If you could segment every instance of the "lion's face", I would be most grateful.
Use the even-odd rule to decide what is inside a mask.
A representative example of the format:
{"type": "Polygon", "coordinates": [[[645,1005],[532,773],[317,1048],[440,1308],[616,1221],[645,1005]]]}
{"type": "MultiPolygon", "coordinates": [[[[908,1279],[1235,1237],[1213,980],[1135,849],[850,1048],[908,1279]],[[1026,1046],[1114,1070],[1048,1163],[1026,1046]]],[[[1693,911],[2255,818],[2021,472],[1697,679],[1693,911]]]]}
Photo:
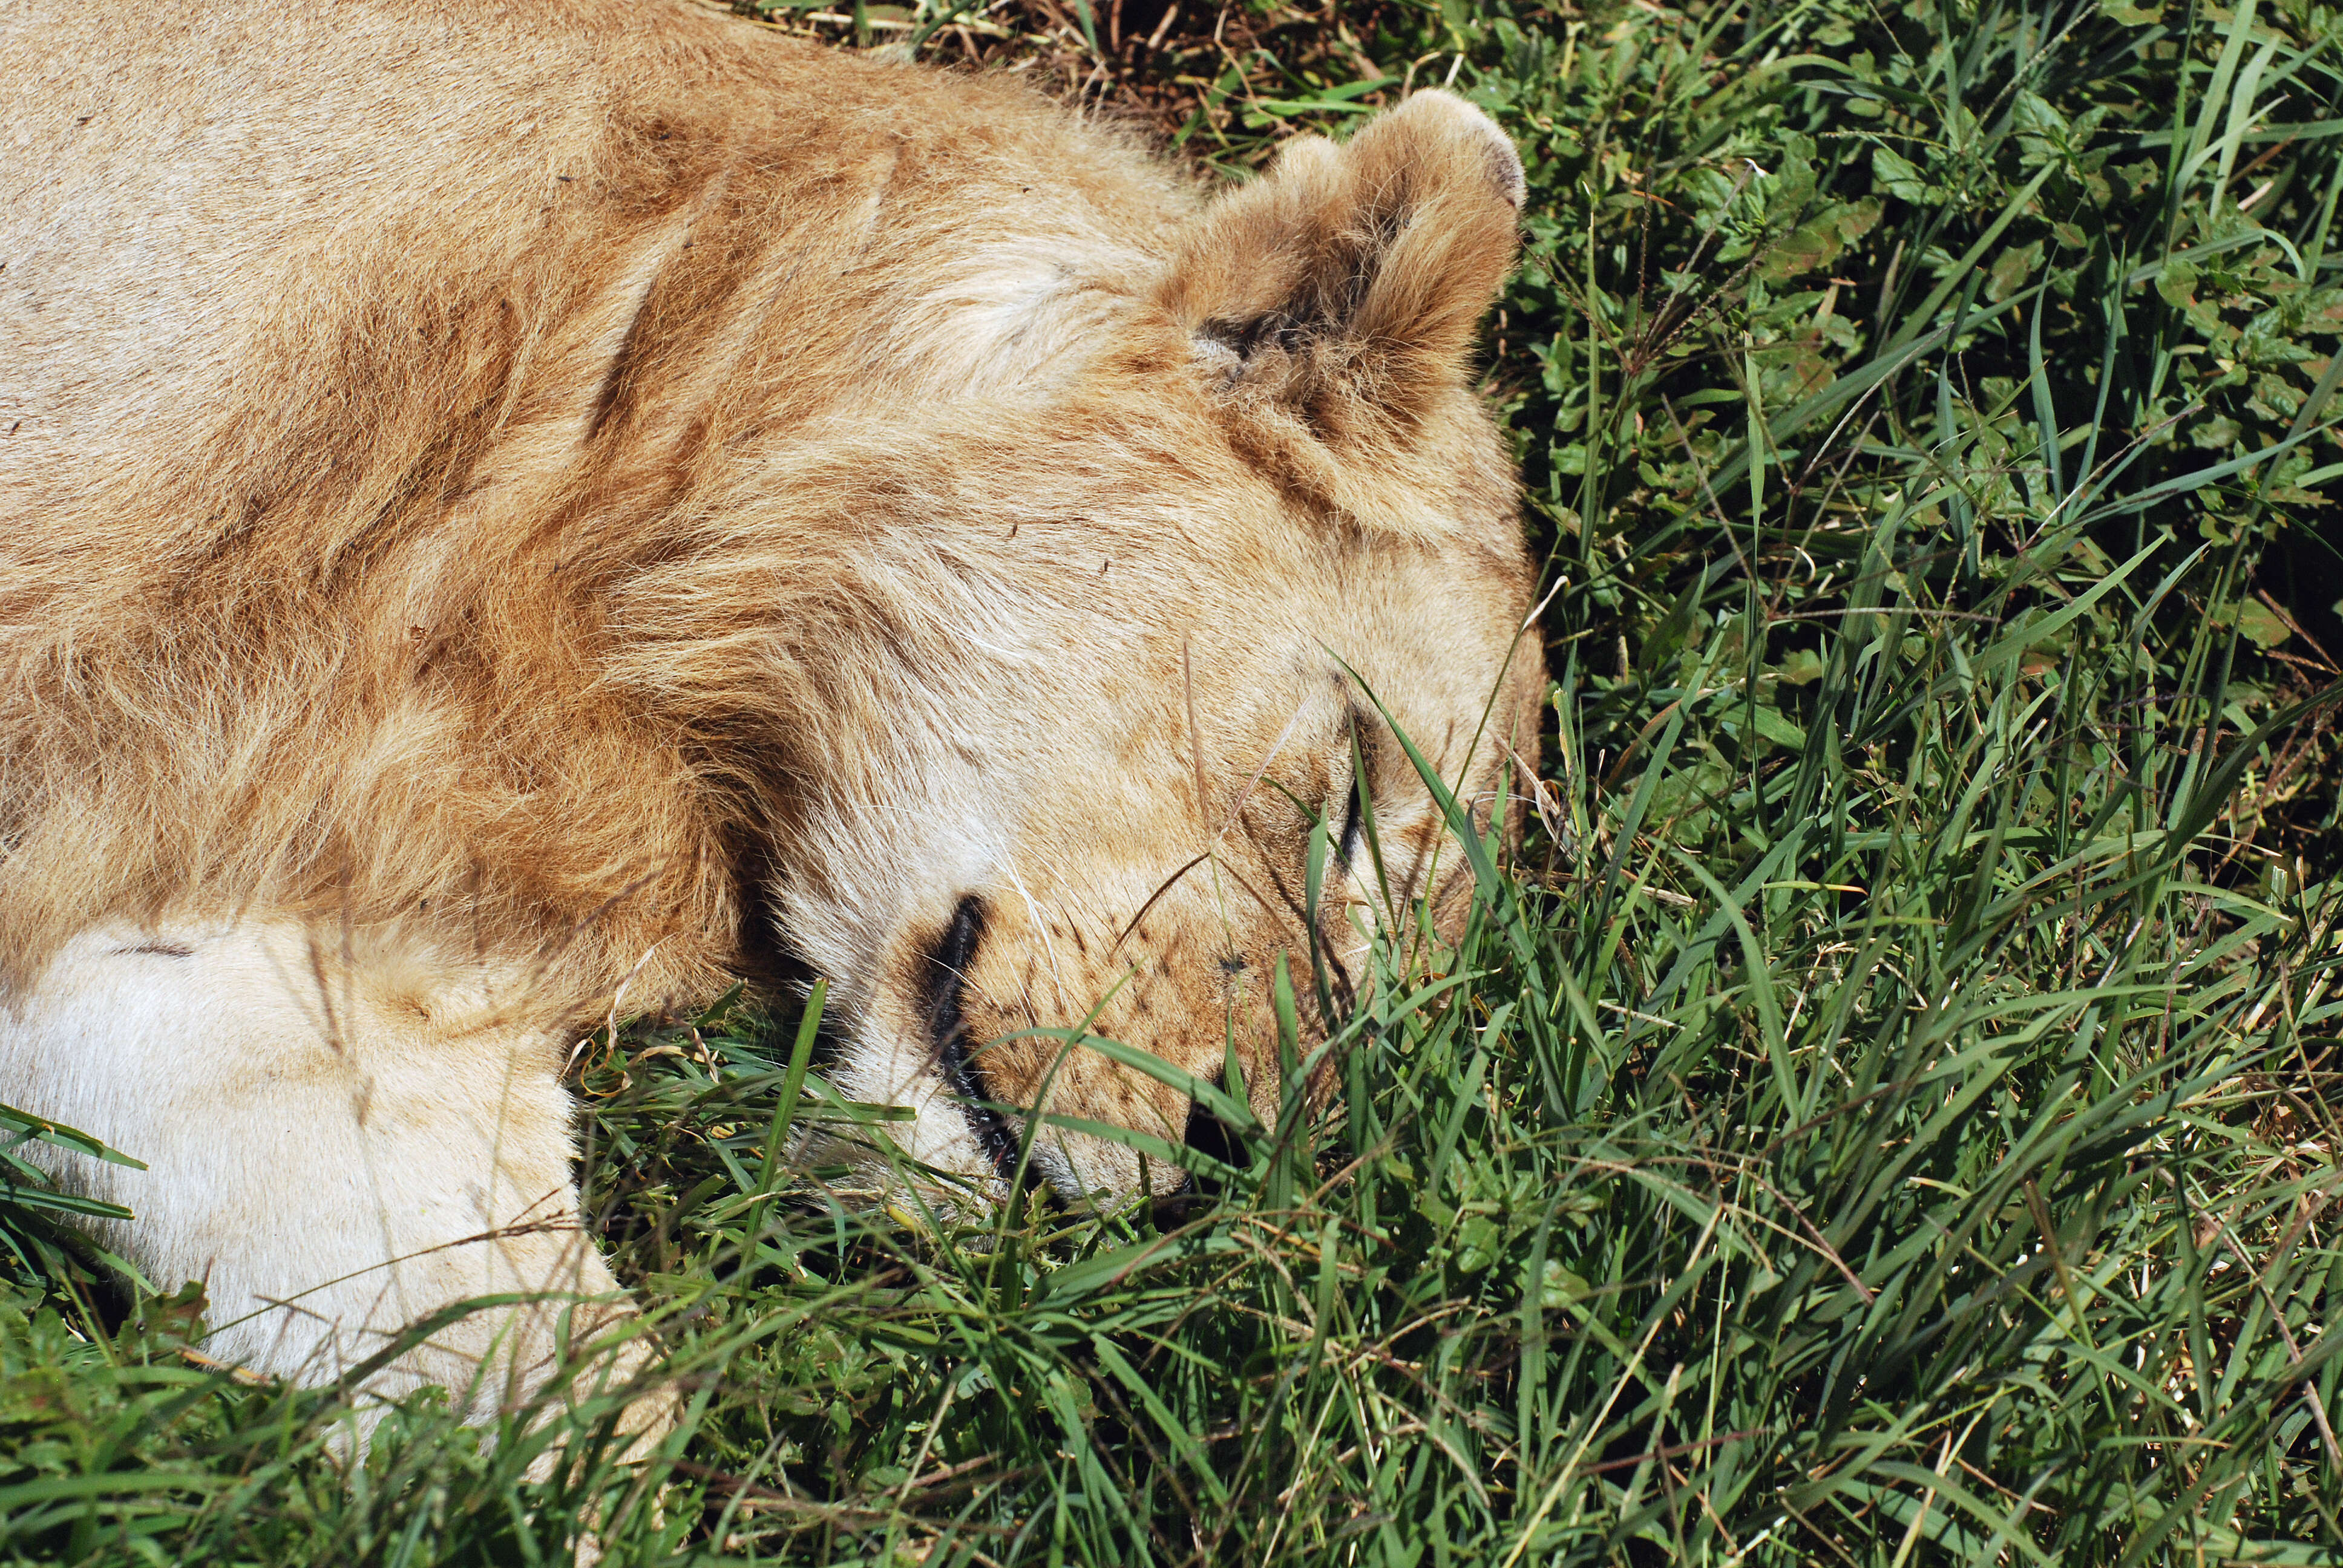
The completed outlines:
{"type": "MultiPolygon", "coordinates": [[[[1295,508],[1232,462],[1212,506],[1186,490],[1178,509],[1137,523],[1026,503],[987,523],[959,518],[903,530],[902,549],[930,556],[923,601],[941,617],[933,635],[984,657],[940,659],[888,700],[911,720],[900,751],[870,760],[881,787],[844,793],[791,839],[809,847],[804,869],[783,869],[785,926],[822,972],[850,978],[838,995],[841,1083],[862,1099],[920,1107],[920,1121],[898,1138],[931,1164],[985,1174],[1013,1160],[1020,1122],[983,1105],[1029,1106],[1183,1141],[1189,1099],[1159,1081],[1031,1030],[1081,1026],[1218,1081],[1232,1050],[1257,1107],[1271,1111],[1280,1094],[1272,992],[1283,961],[1309,1050],[1322,1033],[1309,895],[1312,830],[1322,824],[1317,958],[1339,1009],[1363,983],[1368,940],[1423,898],[1453,913],[1469,879],[1463,856],[1398,736],[1403,731],[1484,828],[1534,763],[1542,659],[1524,622],[1530,578],[1507,527],[1423,539],[1344,528],[1295,508]]],[[[1033,1139],[1033,1166],[1069,1191],[1135,1190],[1140,1161],[1128,1148],[1056,1125],[1033,1139]]],[[[1181,1180],[1156,1161],[1150,1185],[1181,1180]]]]}
{"type": "MultiPolygon", "coordinates": [[[[797,703],[821,773],[792,790],[772,880],[784,938],[833,982],[834,1080],[855,1097],[916,1108],[895,1139],[923,1161],[982,1179],[1009,1173],[1030,1108],[1182,1143],[1192,1108],[1178,1089],[1039,1030],[1081,1027],[1214,1081],[1235,1060],[1258,1109],[1277,1103],[1276,975],[1287,973],[1306,1053],[1325,1033],[1319,977],[1339,1012],[1364,983],[1367,943],[1424,900],[1453,915],[1470,879],[1459,845],[1398,737],[1403,732],[1484,828],[1533,769],[1543,676],[1508,464],[1463,376],[1473,327],[1511,259],[1519,166],[1493,126],[1453,98],[1423,95],[1345,144],[1302,143],[1269,178],[1211,207],[1113,345],[1029,413],[945,414],[822,478],[793,471],[794,494],[829,483],[856,517],[830,594],[800,605],[791,657],[810,690],[797,703]],[[1322,890],[1309,902],[1313,831],[1322,835],[1322,890]]],[[[1137,1191],[1142,1162],[1132,1148],[1056,1121],[1033,1130],[1032,1166],[1069,1194],[1137,1191]]],[[[1156,1164],[1144,1183],[1161,1191],[1184,1178],[1156,1164]]]]}

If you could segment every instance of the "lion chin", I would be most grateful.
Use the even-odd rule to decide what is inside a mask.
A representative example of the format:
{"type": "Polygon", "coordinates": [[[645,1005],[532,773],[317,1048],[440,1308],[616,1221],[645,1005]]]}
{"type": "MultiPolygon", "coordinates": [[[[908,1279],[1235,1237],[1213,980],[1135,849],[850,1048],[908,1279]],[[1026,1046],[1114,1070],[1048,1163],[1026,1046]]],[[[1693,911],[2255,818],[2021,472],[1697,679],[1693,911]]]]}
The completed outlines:
{"type": "MultiPolygon", "coordinates": [[[[827,976],[839,1091],[914,1111],[870,1166],[982,1198],[1027,1163],[1071,1202],[1119,1202],[1182,1179],[1139,1151],[1187,1139],[1191,1096],[1062,1035],[1074,1026],[1276,1103],[1275,974],[1299,977],[1304,1051],[1326,1035],[1312,966],[1346,1006],[1380,928],[1459,905],[1463,857],[1398,735],[1409,737],[1485,829],[1534,769],[1542,670],[1510,459],[1469,376],[1477,325],[1513,260],[1523,176],[1506,136],[1459,97],[1423,91],[1338,143],[1302,136],[1256,181],[1215,196],[1126,136],[1007,84],[826,53],[684,4],[569,0],[525,6],[26,0],[0,19],[0,1099],[136,1155],[143,1171],[31,1145],[70,1190],[135,1211],[97,1228],[150,1281],[207,1282],[216,1354],[272,1375],[331,1380],[430,1313],[481,1292],[549,1292],[622,1333],[628,1305],[578,1224],[565,1057],[599,1019],[703,1003],[736,977],[827,976]],[[1316,906],[1307,900],[1313,829],[1330,859],[1316,906]]],[[[552,1375],[553,1304],[465,1316],[372,1373],[378,1392],[445,1382],[483,1416],[552,1375]]]]}

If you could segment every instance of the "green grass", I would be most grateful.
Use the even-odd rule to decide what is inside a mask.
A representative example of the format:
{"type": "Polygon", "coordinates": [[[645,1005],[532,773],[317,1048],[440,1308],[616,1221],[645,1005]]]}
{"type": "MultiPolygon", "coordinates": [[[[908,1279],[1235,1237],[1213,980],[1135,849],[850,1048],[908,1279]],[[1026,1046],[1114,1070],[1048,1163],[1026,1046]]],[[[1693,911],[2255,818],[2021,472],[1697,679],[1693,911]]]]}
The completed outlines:
{"type": "MultiPolygon", "coordinates": [[[[1252,8],[1232,49],[1190,23],[1155,56],[1099,44],[1101,69],[1224,168],[1255,166],[1281,136],[1451,73],[1520,137],[1533,180],[1525,263],[1493,327],[1490,384],[1520,442],[1534,526],[1551,550],[1549,775],[1526,846],[1480,845],[1478,904],[1459,947],[1386,943],[1372,1002],[1328,1047],[1345,1090],[1333,1114],[1252,1126],[1206,1199],[1100,1218],[1049,1208],[928,1220],[856,1209],[781,1159],[779,1118],[870,1120],[790,1071],[794,1024],[734,1010],[606,1041],[580,1084],[592,1108],[588,1201],[671,1352],[689,1421],[645,1471],[613,1465],[593,1407],[483,1450],[427,1395],[390,1416],[353,1476],[327,1457],[347,1409],[335,1393],[246,1386],[184,1357],[191,1300],[135,1302],[126,1317],[24,1189],[5,1212],[16,1265],[0,1293],[0,1554],[41,1563],[562,1563],[593,1519],[613,1563],[699,1560],[890,1563],[2329,1563],[2343,1560],[2337,1237],[2338,858],[2332,525],[2343,298],[2329,246],[2343,167],[2338,15],[2297,5],[2010,7],[1818,0],[1774,7],[1345,5],[1342,49],[1325,15],[1252,8]],[[521,1473],[557,1432],[582,1461],[550,1483],[521,1473]]],[[[1106,9],[1061,6],[1051,48],[1087,46],[1106,9]]],[[[858,8],[861,25],[938,20],[932,5],[858,8]]]]}

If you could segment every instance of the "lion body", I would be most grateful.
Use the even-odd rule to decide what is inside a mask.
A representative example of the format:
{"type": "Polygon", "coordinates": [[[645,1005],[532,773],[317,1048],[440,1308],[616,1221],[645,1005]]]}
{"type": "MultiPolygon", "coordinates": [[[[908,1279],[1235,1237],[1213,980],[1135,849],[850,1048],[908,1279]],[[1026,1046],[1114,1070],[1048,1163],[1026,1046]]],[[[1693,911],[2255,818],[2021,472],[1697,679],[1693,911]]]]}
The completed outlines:
{"type": "MultiPolygon", "coordinates": [[[[1232,1028],[1263,1017],[1270,970],[1325,934],[1295,905],[1309,826],[1272,800],[1387,792],[1403,893],[1435,892],[1444,824],[1393,748],[1353,747],[1365,708],[1337,655],[1479,800],[1534,742],[1534,652],[1514,658],[1528,593],[1507,462],[1460,373],[1473,324],[1510,256],[1519,166],[1478,113],[1433,95],[1342,149],[1309,142],[1257,187],[1218,201],[1131,141],[1006,85],[838,56],[699,10],[590,3],[287,6],[240,2],[181,13],[34,3],[0,19],[0,1097],[145,1158],[145,1174],[61,1157],[61,1177],[141,1212],[116,1239],[153,1272],[209,1277],[242,1360],[305,1375],[470,1286],[609,1288],[573,1217],[559,1070],[597,1019],[696,1004],[783,953],[835,980],[847,1091],[917,1108],[907,1151],[982,1180],[995,1166],[965,1101],[1038,1102],[1058,1065],[1030,1040],[972,1070],[955,1042],[1087,1018],[1209,1077],[1232,1028]],[[316,1286],[323,1327],[295,1332],[266,1303],[316,1286]],[[321,1225],[366,1241],[312,1258],[291,1238],[321,1225]],[[468,1261],[427,1278],[404,1258],[437,1248],[468,1261]],[[316,1200],[264,1221],[306,1180],[316,1200]]],[[[1179,1141],[1185,1097],[1091,1061],[1048,1091],[1055,1109],[1179,1141]]],[[[1123,1154],[1076,1139],[1039,1158],[1068,1191],[1130,1189],[1123,1154]]]]}

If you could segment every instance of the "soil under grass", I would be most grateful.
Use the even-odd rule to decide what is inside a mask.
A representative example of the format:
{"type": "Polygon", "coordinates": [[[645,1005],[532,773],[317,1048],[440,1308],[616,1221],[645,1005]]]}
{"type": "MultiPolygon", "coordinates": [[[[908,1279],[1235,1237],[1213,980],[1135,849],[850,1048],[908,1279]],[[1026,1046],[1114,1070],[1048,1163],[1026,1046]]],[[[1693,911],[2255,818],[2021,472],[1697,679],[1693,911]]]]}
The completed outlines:
{"type": "Polygon", "coordinates": [[[755,5],[771,25],[1004,70],[1136,119],[1230,176],[1427,81],[1471,94],[1518,137],[1531,177],[1524,264],[1491,325],[1488,384],[1520,446],[1531,525],[1548,558],[1551,725],[1528,842],[1476,846],[1477,910],[1459,946],[1404,932],[1379,949],[1373,998],[1326,1048],[1345,1092],[1332,1115],[1232,1123],[1192,1199],[1100,1217],[1039,1203],[951,1215],[874,1209],[787,1159],[778,1113],[885,1131],[804,1071],[798,1020],[731,1003],[698,1020],[643,1020],[586,1053],[589,1209],[666,1346],[689,1419],[648,1468],[614,1465],[596,1404],[485,1445],[427,1394],[390,1415],[353,1473],[329,1457],[348,1410],[336,1393],[255,1385],[188,1353],[200,1303],[136,1297],[22,1184],[0,1200],[0,1561],[299,1564],[568,1562],[584,1521],[598,1520],[605,1560],[889,1563],[2330,1563],[2343,1560],[2337,1342],[2338,829],[2337,479],[2343,19],[2308,5],[755,5]],[[581,1462],[531,1483],[528,1460],[559,1436],[581,1462]]]}

